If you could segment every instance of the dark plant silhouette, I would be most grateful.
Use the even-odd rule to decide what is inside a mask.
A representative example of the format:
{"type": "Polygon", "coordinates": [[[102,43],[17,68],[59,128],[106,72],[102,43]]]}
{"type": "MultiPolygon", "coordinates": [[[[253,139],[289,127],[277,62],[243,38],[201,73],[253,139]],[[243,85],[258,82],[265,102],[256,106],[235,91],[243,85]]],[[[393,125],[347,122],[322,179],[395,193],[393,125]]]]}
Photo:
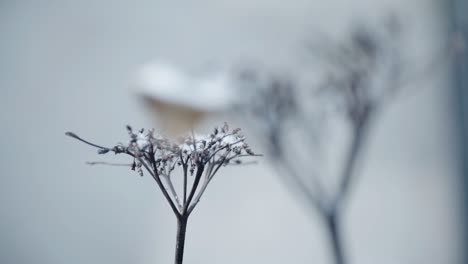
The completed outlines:
{"type": "Polygon", "coordinates": [[[134,131],[129,125],[127,128],[130,138],[127,144],[119,144],[113,147],[106,147],[95,144],[83,139],[72,132],[66,132],[67,135],[94,147],[98,148],[98,154],[105,154],[111,152],[118,154],[125,154],[131,157],[133,161],[130,165],[99,162],[92,162],[91,165],[97,164],[120,165],[128,166],[142,176],[147,172],[155,181],[171,208],[177,220],[177,230],[175,256],[175,264],[183,264],[183,257],[187,224],[190,215],[200,200],[210,182],[221,167],[232,164],[242,164],[242,158],[250,156],[260,156],[252,151],[245,141],[245,137],[241,133],[240,129],[230,130],[226,123],[221,127],[216,127],[212,133],[206,136],[192,135],[180,138],[174,141],[156,134],[151,130],[134,131]],[[174,173],[176,169],[181,171],[183,179],[183,184],[181,192],[177,192],[173,182],[174,173]],[[189,181],[189,177],[194,179],[189,181]]]}
{"type": "Polygon", "coordinates": [[[286,74],[274,74],[256,70],[242,70],[238,75],[239,87],[243,88],[244,93],[250,95],[238,109],[242,113],[249,113],[260,137],[266,144],[269,155],[275,165],[283,169],[282,172],[290,177],[280,177],[297,193],[306,200],[308,205],[321,216],[329,235],[331,247],[336,264],[347,264],[344,248],[341,223],[346,203],[356,180],[356,168],[370,129],[376,117],[387,101],[400,87],[401,57],[397,46],[399,31],[398,23],[393,20],[384,27],[384,32],[377,32],[362,28],[354,31],[344,43],[326,43],[322,45],[314,46],[315,57],[322,62],[321,67],[327,69],[322,82],[315,87],[301,88],[296,78],[286,74]],[[317,150],[317,132],[323,124],[308,109],[308,105],[321,101],[333,105],[334,113],[339,113],[348,125],[351,135],[336,188],[332,191],[326,191],[322,181],[325,175],[318,175],[312,167],[320,165],[301,164],[309,167],[307,171],[299,169],[288,153],[290,147],[290,130],[299,130],[304,136],[300,148],[305,149],[310,155],[317,150]]]}

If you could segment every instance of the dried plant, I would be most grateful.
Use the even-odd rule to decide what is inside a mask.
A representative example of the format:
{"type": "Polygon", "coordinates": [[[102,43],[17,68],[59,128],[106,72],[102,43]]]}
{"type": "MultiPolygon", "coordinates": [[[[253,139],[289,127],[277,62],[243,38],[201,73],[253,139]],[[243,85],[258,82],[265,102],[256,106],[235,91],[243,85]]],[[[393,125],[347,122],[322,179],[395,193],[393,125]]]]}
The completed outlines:
{"type": "MultiPolygon", "coordinates": [[[[283,74],[266,74],[256,70],[243,70],[238,76],[239,86],[244,88],[243,93],[252,95],[237,109],[243,113],[248,112],[253,119],[253,126],[266,144],[269,155],[274,164],[282,168],[283,173],[289,175],[285,181],[289,185],[306,200],[308,205],[319,213],[328,231],[335,263],[340,264],[346,263],[340,226],[345,204],[356,179],[356,166],[368,134],[369,129],[377,114],[387,101],[400,87],[401,55],[396,45],[399,31],[396,20],[386,25],[384,32],[375,32],[364,28],[354,31],[346,42],[337,44],[327,43],[314,52],[319,54],[326,70],[324,81],[317,87],[309,87],[306,94],[308,99],[304,99],[303,90],[299,85],[296,78],[283,74]],[[330,102],[346,121],[351,131],[350,142],[343,163],[337,186],[332,192],[324,190],[323,181],[325,175],[318,175],[315,169],[319,164],[310,164],[311,158],[300,169],[290,158],[288,152],[291,147],[290,129],[298,130],[304,137],[299,147],[311,156],[318,151],[316,142],[317,132],[322,124],[310,113],[308,104],[330,102]],[[309,169],[304,173],[304,166],[309,169]]],[[[299,148],[292,151],[298,152],[299,148]]]]}
{"type": "MultiPolygon", "coordinates": [[[[157,134],[152,130],[143,130],[135,131],[128,125],[127,129],[130,138],[127,144],[118,144],[112,147],[105,147],[90,142],[71,132],[65,134],[98,149],[98,154],[105,154],[110,152],[127,155],[132,158],[132,163],[128,166],[142,177],[146,172],[154,179],[171,208],[177,219],[177,231],[175,255],[175,264],[183,264],[183,257],[187,222],[190,215],[196,207],[210,182],[221,167],[232,164],[242,164],[242,157],[261,156],[253,152],[245,141],[245,138],[240,129],[230,130],[226,123],[221,127],[216,127],[213,132],[208,135],[191,135],[172,140],[157,134]],[[180,170],[183,178],[183,184],[181,192],[177,192],[174,182],[174,174],[175,170],[180,170]],[[189,187],[189,177],[193,179],[189,187]]],[[[89,163],[90,165],[98,164],[121,165],[117,164],[99,162],[89,163]]]]}

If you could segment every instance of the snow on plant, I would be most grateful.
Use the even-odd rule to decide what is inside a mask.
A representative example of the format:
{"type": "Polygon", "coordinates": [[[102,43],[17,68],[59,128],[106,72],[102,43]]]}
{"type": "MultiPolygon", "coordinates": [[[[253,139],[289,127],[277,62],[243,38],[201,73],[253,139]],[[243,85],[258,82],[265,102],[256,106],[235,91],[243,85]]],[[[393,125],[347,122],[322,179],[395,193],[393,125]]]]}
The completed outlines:
{"type": "Polygon", "coordinates": [[[106,147],[92,143],[71,132],[67,132],[66,135],[81,141],[98,149],[98,154],[105,154],[111,152],[130,156],[133,162],[128,166],[142,176],[147,173],[154,179],[175,215],[177,219],[178,228],[176,242],[175,264],[182,264],[187,222],[190,215],[199,202],[209,183],[222,167],[232,164],[243,164],[243,157],[260,156],[254,153],[245,141],[246,139],[239,128],[231,130],[225,122],[224,126],[214,128],[213,132],[207,135],[189,135],[172,140],[156,133],[152,130],[141,129],[135,132],[130,126],[126,126],[130,138],[126,144],[120,143],[112,147],[106,147]],[[183,182],[182,190],[177,192],[173,179],[175,170],[181,171],[183,182]],[[192,180],[189,187],[189,176],[192,180]]]}

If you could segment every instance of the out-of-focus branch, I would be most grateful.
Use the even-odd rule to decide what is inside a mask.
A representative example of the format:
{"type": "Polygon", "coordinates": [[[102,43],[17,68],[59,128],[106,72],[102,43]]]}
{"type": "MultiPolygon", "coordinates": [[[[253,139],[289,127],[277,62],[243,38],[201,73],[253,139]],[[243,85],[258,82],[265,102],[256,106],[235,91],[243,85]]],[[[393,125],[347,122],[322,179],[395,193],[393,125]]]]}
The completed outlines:
{"type": "Polygon", "coordinates": [[[323,216],[329,233],[336,264],[346,264],[340,225],[345,204],[357,179],[356,166],[362,155],[364,146],[371,126],[378,113],[389,100],[406,84],[406,78],[401,74],[407,70],[403,61],[400,43],[401,27],[398,20],[393,17],[385,23],[382,31],[375,31],[364,28],[359,28],[351,33],[347,41],[336,43],[325,43],[312,52],[319,55],[323,64],[318,68],[327,69],[323,83],[317,88],[312,86],[308,95],[312,95],[315,100],[309,100],[297,91],[301,89],[295,81],[295,76],[267,74],[254,71],[247,71],[240,74],[241,86],[245,87],[243,95],[251,93],[253,97],[238,108],[242,112],[249,111],[253,125],[257,129],[259,137],[265,144],[274,163],[282,167],[284,172],[281,176],[294,192],[298,193],[323,216]],[[318,150],[314,138],[319,125],[311,125],[311,112],[306,110],[311,102],[319,102],[327,106],[332,104],[349,127],[351,135],[349,145],[346,150],[335,193],[329,194],[323,190],[319,175],[313,171],[321,165],[313,161],[312,154],[318,150]],[[298,146],[292,146],[289,127],[299,130],[305,137],[298,146]],[[301,165],[306,168],[299,171],[291,159],[295,160],[294,153],[305,153],[311,154],[301,165]],[[309,181],[304,180],[307,176],[309,181]]]}

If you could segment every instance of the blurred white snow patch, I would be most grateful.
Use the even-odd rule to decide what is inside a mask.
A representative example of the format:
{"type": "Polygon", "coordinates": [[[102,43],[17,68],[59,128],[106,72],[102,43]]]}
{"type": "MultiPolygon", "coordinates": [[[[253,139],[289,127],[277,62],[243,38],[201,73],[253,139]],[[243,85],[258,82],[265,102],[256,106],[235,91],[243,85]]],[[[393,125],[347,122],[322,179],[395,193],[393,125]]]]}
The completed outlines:
{"type": "Polygon", "coordinates": [[[224,110],[231,105],[234,95],[231,83],[231,79],[227,71],[211,72],[197,75],[189,74],[170,64],[158,62],[145,65],[137,72],[136,84],[137,94],[151,100],[175,106],[178,106],[200,112],[215,112],[224,110]]]}

